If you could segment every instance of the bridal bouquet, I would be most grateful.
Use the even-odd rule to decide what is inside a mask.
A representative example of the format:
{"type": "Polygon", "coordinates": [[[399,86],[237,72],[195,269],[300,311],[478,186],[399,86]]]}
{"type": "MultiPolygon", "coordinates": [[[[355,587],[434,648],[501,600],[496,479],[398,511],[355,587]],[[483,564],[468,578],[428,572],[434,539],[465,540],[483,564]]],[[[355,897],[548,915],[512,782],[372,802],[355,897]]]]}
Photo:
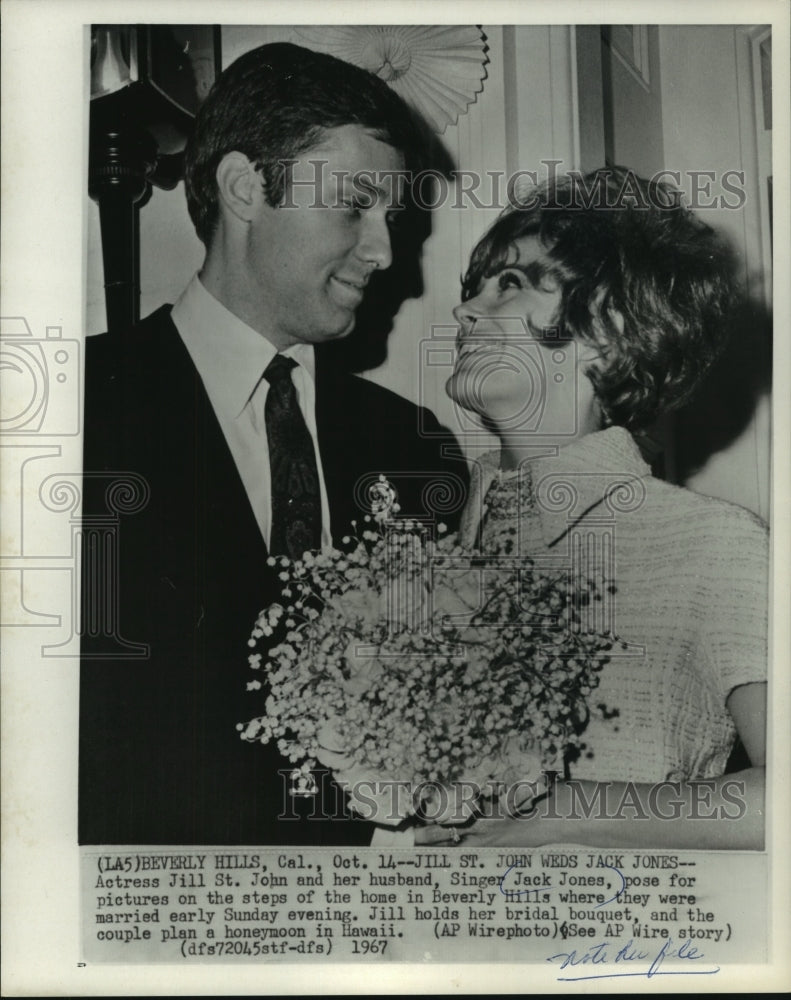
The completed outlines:
{"type": "Polygon", "coordinates": [[[267,640],[268,653],[250,653],[249,664],[256,675],[246,687],[263,699],[263,714],[237,727],[245,741],[277,742],[278,750],[295,765],[292,780],[295,794],[312,794],[317,761],[331,768],[360,816],[393,826],[412,816],[443,823],[464,822],[485,800],[532,781],[537,788],[544,768],[555,766],[577,747],[590,710],[587,704],[614,638],[587,632],[582,625],[583,608],[601,595],[595,582],[572,586],[566,574],[550,577],[537,572],[529,560],[467,552],[445,532],[434,542],[421,524],[399,517],[392,486],[380,476],[365,529],[344,539],[342,548],[307,554],[300,560],[270,559],[282,582],[281,601],[266,608],[258,618],[248,645],[267,640]]]}

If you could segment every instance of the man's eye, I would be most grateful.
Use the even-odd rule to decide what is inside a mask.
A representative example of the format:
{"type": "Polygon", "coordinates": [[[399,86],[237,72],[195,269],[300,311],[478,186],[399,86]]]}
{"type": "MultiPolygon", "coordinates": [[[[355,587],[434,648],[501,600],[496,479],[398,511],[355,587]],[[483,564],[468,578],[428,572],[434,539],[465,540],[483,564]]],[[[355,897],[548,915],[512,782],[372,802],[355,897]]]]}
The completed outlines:
{"type": "Polygon", "coordinates": [[[404,212],[401,210],[391,210],[386,213],[386,222],[388,227],[392,230],[398,229],[402,226],[404,219],[404,212]]]}

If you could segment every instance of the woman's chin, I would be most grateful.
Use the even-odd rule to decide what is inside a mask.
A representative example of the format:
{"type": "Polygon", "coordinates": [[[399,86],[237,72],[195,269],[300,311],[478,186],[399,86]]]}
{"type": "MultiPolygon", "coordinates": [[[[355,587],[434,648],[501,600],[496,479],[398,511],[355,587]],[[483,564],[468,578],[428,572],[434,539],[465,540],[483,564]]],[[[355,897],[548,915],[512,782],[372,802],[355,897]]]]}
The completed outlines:
{"type": "Polygon", "coordinates": [[[481,379],[467,372],[458,373],[454,372],[446,383],[446,393],[452,401],[494,429],[501,425],[515,427],[525,407],[524,394],[521,386],[494,385],[489,382],[484,386],[481,379]]]}
{"type": "Polygon", "coordinates": [[[445,387],[446,393],[452,401],[466,410],[484,418],[486,414],[481,414],[479,409],[481,400],[475,398],[474,388],[468,376],[454,372],[447,381],[445,387]]]}

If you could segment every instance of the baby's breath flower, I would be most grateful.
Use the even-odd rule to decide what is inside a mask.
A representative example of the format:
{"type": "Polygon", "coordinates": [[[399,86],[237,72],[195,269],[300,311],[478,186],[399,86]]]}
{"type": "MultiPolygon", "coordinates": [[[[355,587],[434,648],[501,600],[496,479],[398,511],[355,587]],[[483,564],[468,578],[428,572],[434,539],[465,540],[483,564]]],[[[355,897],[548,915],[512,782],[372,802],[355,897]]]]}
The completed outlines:
{"type": "Polygon", "coordinates": [[[295,765],[293,788],[301,795],[313,788],[312,768],[321,749],[319,735],[330,721],[342,740],[351,765],[367,777],[407,780],[413,789],[428,778],[449,787],[471,773],[479,783],[506,784],[506,774],[535,775],[541,762],[579,743],[574,721],[585,716],[585,703],[598,684],[605,653],[617,641],[581,631],[575,609],[595,597],[595,587],[573,587],[566,576],[542,577],[528,560],[521,560],[518,569],[465,550],[443,524],[437,525],[438,542],[431,542],[420,523],[396,518],[399,509],[392,488],[382,476],[372,491],[373,518],[366,514],[367,529],[343,537],[344,548],[306,554],[297,562],[270,557],[267,564],[279,567],[285,605],[273,603],[259,615],[248,644],[278,635],[263,666],[261,653],[248,656],[249,666],[266,677],[247,682],[248,691],[265,700],[265,715],[236,727],[243,740],[275,743],[282,754],[295,765]],[[397,611],[397,620],[388,620],[388,607],[397,611]]]}

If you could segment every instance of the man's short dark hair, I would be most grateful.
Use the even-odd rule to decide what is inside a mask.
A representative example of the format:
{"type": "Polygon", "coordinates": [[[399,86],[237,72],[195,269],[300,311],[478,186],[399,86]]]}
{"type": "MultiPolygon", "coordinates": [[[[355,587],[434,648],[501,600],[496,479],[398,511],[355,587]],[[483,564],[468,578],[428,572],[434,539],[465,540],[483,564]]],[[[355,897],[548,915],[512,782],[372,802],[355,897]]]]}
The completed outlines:
{"type": "Polygon", "coordinates": [[[560,288],[562,297],[557,321],[560,335],[593,345],[600,351],[600,361],[587,370],[606,421],[635,430],[646,429],[663,413],[686,402],[726,343],[727,316],[733,301],[733,258],[727,244],[683,205],[681,193],[663,182],[644,180],[627,168],[616,167],[557,179],[534,190],[504,212],[474,249],[462,286],[463,299],[474,297],[482,281],[517,260],[516,240],[533,234],[547,251],[546,263],[534,277],[560,288]],[[623,318],[623,329],[615,318],[617,313],[623,318]]]}
{"type": "Polygon", "coordinates": [[[382,80],[365,70],[331,56],[288,43],[274,43],[255,48],[238,58],[221,74],[199,112],[185,155],[185,180],[188,208],[199,238],[208,246],[218,221],[216,170],[223,156],[234,150],[245,154],[262,173],[268,203],[274,207],[283,199],[286,171],[280,161],[293,160],[320,143],[325,129],[352,124],[361,126],[403,154],[407,170],[413,166],[419,151],[419,137],[410,111],[398,95],[382,80]]]}

